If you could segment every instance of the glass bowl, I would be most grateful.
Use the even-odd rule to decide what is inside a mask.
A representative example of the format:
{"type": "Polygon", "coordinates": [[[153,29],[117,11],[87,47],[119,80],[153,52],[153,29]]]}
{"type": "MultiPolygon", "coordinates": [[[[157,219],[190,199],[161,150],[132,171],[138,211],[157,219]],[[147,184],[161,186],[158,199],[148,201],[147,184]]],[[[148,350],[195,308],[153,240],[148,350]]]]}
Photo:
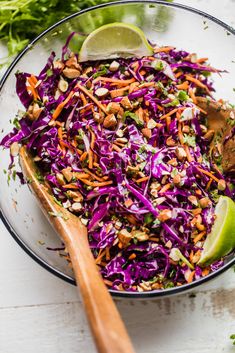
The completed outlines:
{"type": "MultiPolygon", "coordinates": [[[[135,24],[143,30],[149,40],[160,45],[172,45],[190,52],[196,52],[199,56],[208,57],[212,66],[226,70],[226,74],[214,76],[217,98],[223,97],[233,102],[234,98],[235,56],[235,31],[224,23],[209,15],[185,6],[158,1],[124,1],[115,3],[109,3],[82,11],[64,19],[53,26],[36,38],[14,61],[4,76],[0,84],[0,110],[1,114],[0,125],[0,139],[13,128],[11,122],[14,118],[17,111],[22,108],[18,98],[15,93],[15,77],[14,73],[18,70],[27,72],[38,73],[44,65],[53,49],[59,57],[63,45],[69,33],[76,31],[83,35],[70,43],[72,51],[78,51],[86,33],[87,35],[96,28],[104,24],[117,21],[135,24]]],[[[73,274],[65,259],[47,248],[61,248],[61,241],[43,215],[34,197],[30,192],[27,186],[21,185],[18,180],[7,182],[7,176],[4,172],[9,164],[9,150],[1,150],[0,191],[0,200],[1,218],[10,233],[22,248],[35,260],[49,271],[66,281],[75,284],[73,274]]],[[[113,295],[121,297],[133,297],[137,298],[152,297],[174,294],[190,289],[215,277],[223,272],[235,263],[235,257],[231,255],[227,258],[223,267],[203,278],[190,284],[158,291],[135,293],[110,290],[113,295]]]]}

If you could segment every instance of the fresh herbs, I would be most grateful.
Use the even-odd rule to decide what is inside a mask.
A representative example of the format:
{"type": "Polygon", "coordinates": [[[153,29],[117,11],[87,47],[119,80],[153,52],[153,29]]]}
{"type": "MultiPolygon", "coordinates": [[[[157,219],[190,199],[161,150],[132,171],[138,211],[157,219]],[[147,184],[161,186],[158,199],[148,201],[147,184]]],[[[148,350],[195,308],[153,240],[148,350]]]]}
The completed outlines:
{"type": "Polygon", "coordinates": [[[0,40],[6,42],[8,50],[8,57],[4,59],[3,65],[8,64],[12,57],[19,53],[27,44],[43,31],[58,21],[65,17],[82,9],[95,5],[107,2],[107,0],[71,0],[69,1],[59,0],[0,0],[0,40]]]}

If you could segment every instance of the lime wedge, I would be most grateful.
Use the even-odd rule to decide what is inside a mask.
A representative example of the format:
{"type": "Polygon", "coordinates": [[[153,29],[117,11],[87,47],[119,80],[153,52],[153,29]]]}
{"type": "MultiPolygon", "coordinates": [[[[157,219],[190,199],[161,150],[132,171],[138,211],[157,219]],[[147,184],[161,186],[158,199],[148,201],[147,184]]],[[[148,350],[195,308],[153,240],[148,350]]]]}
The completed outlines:
{"type": "Polygon", "coordinates": [[[216,206],[215,211],[216,218],[214,223],[212,227],[211,233],[207,236],[200,259],[198,263],[199,266],[207,266],[211,264],[215,261],[223,257],[232,251],[235,247],[235,204],[231,198],[225,196],[221,196],[216,206]]]}
{"type": "Polygon", "coordinates": [[[102,26],[90,33],[83,43],[79,55],[79,61],[83,62],[91,60],[100,60],[117,58],[140,57],[151,55],[153,54],[153,49],[146,39],[145,35],[142,30],[135,26],[130,24],[116,22],[108,24],[102,26]]]}

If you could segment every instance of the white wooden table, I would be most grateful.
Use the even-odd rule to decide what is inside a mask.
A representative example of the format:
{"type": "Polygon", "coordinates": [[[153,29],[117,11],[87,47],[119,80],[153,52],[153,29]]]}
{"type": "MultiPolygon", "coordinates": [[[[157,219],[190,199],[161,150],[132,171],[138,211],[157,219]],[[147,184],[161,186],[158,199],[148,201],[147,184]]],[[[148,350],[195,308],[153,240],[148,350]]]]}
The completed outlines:
{"type": "MultiPolygon", "coordinates": [[[[42,268],[26,255],[10,236],[4,226],[0,222],[0,237],[1,241],[0,252],[0,353],[92,353],[96,351],[85,319],[81,302],[77,295],[76,288],[55,277],[42,268]]],[[[235,348],[229,338],[230,334],[235,333],[235,274],[232,268],[219,278],[195,291],[195,298],[188,294],[149,302],[128,300],[117,303],[134,343],[137,353],[168,353],[172,352],[179,353],[225,353],[234,352],[235,348]]],[[[181,0],[180,2],[208,12],[230,24],[235,27],[235,0],[181,0]]]]}

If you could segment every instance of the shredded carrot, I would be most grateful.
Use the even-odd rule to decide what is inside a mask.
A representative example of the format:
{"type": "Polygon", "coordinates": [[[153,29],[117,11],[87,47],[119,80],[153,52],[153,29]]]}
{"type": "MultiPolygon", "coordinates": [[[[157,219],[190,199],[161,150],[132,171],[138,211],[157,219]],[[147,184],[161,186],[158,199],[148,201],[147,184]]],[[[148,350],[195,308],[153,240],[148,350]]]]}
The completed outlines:
{"type": "Polygon", "coordinates": [[[103,186],[110,185],[114,182],[113,181],[97,182],[93,182],[85,179],[81,179],[82,182],[87,185],[95,187],[99,187],[103,186]]]}
{"type": "Polygon", "coordinates": [[[125,216],[130,223],[134,225],[138,225],[136,224],[138,223],[136,218],[131,214],[128,214],[125,216]]]}
{"type": "MultiPolygon", "coordinates": [[[[78,83],[77,83],[75,87],[79,88],[82,92],[92,100],[106,115],[106,108],[94,97],[92,93],[88,91],[85,87],[78,83]]],[[[98,78],[101,79],[101,77],[98,78]]]]}
{"type": "Polygon", "coordinates": [[[178,137],[181,145],[184,145],[184,140],[182,132],[181,122],[179,120],[178,125],[178,137]]]}
{"type": "Polygon", "coordinates": [[[182,90],[187,90],[189,86],[188,83],[188,81],[183,82],[182,84],[176,85],[176,88],[182,90]]]}
{"type": "Polygon", "coordinates": [[[203,231],[199,233],[193,240],[193,241],[195,244],[203,238],[203,237],[206,233],[206,231],[203,231]]]}
{"type": "Polygon", "coordinates": [[[121,148],[120,148],[114,144],[112,145],[112,149],[116,151],[116,152],[120,152],[121,150],[121,148]]]}
{"type": "Polygon", "coordinates": [[[193,280],[193,276],[194,278],[195,271],[191,271],[191,272],[187,280],[188,283],[191,283],[193,280]]]}
{"type": "Polygon", "coordinates": [[[189,146],[188,145],[184,145],[184,147],[187,157],[188,162],[191,163],[193,160],[194,162],[194,159],[192,155],[190,153],[189,146]]]}
{"type": "Polygon", "coordinates": [[[148,240],[155,242],[159,242],[159,238],[154,237],[150,237],[150,239],[148,240]]]}
{"type": "Polygon", "coordinates": [[[182,75],[184,74],[182,73],[184,72],[180,71],[176,73],[175,76],[177,78],[178,78],[182,75]]]}
{"type": "Polygon", "coordinates": [[[154,48],[154,52],[157,53],[164,52],[168,52],[174,49],[175,48],[170,46],[166,46],[164,47],[154,48]]]}
{"type": "Polygon", "coordinates": [[[208,176],[218,183],[219,181],[219,179],[212,174],[212,173],[201,168],[197,167],[198,170],[204,174],[208,176]]]}
{"type": "Polygon", "coordinates": [[[168,183],[162,187],[159,192],[159,193],[163,193],[170,189],[171,187],[171,183],[168,183]]]}
{"type": "Polygon", "coordinates": [[[68,189],[79,189],[79,186],[73,183],[71,183],[69,184],[63,185],[63,188],[68,189]]]}
{"type": "Polygon", "coordinates": [[[100,177],[95,174],[91,172],[87,169],[84,169],[85,172],[93,177],[94,179],[99,181],[102,182],[105,180],[103,177],[100,177]]]}
{"type": "Polygon", "coordinates": [[[87,179],[88,178],[89,180],[90,176],[88,173],[79,172],[75,172],[74,175],[76,178],[80,180],[81,179],[87,179]]]}
{"type": "Polygon", "coordinates": [[[157,104],[157,108],[161,111],[165,110],[164,109],[163,107],[157,104]]]}
{"type": "Polygon", "coordinates": [[[190,88],[188,92],[189,92],[189,95],[193,101],[194,104],[197,104],[197,99],[192,88],[190,88]]]}
{"type": "Polygon", "coordinates": [[[129,85],[129,84],[134,82],[135,80],[136,82],[135,78],[127,79],[128,80],[123,80],[112,78],[103,77],[101,76],[102,77],[98,77],[92,81],[94,82],[92,83],[101,82],[99,81],[114,83],[118,85],[124,86],[129,85]]]}
{"type": "Polygon", "coordinates": [[[187,75],[187,73],[185,76],[187,80],[192,82],[198,86],[198,87],[208,90],[208,87],[199,80],[194,77],[190,76],[192,75],[187,75]]]}
{"type": "Polygon", "coordinates": [[[130,260],[132,260],[136,258],[136,254],[134,253],[133,253],[127,258],[130,260]]]}
{"type": "Polygon", "coordinates": [[[130,86],[127,86],[125,87],[113,90],[110,91],[111,98],[120,97],[118,96],[123,96],[125,92],[125,91],[129,90],[130,86]]]}
{"type": "Polygon", "coordinates": [[[140,73],[140,75],[144,76],[146,73],[146,71],[145,70],[141,70],[140,73]]]}
{"type": "Polygon", "coordinates": [[[144,182],[148,180],[149,180],[149,176],[145,176],[147,177],[143,177],[141,178],[136,180],[136,183],[139,183],[144,182]]]}
{"type": "Polygon", "coordinates": [[[206,186],[206,190],[210,190],[209,189],[213,180],[211,177],[206,186]]]}
{"type": "Polygon", "coordinates": [[[191,250],[189,258],[190,262],[192,263],[193,258],[194,254],[194,252],[195,251],[191,250]]]}
{"type": "Polygon", "coordinates": [[[176,108],[172,110],[166,114],[160,117],[160,120],[162,120],[166,118],[167,118],[167,117],[172,115],[178,111],[178,108],[176,108]]]}
{"type": "Polygon", "coordinates": [[[64,101],[59,104],[56,108],[52,116],[52,120],[53,120],[57,119],[60,114],[62,111],[64,107],[68,102],[70,100],[74,93],[75,92],[71,91],[64,101]]]}
{"type": "Polygon", "coordinates": [[[131,93],[138,89],[137,87],[139,86],[139,82],[134,82],[130,84],[129,89],[129,93],[131,93]]]}
{"type": "Polygon", "coordinates": [[[88,154],[88,165],[89,169],[92,169],[93,167],[93,153],[91,149],[89,149],[88,154]]]}
{"type": "Polygon", "coordinates": [[[167,131],[169,132],[170,131],[171,117],[172,116],[168,116],[167,118],[166,116],[166,123],[167,131]]]}
{"type": "Polygon", "coordinates": [[[80,95],[82,102],[84,106],[88,104],[88,103],[83,93],[80,94],[80,95]]]}
{"type": "Polygon", "coordinates": [[[110,254],[109,249],[107,246],[105,249],[106,255],[105,253],[106,261],[108,261],[110,260],[110,254]]]}
{"type": "Polygon", "coordinates": [[[202,276],[204,277],[208,275],[210,271],[209,268],[205,268],[202,272],[202,276]]]}
{"type": "Polygon", "coordinates": [[[86,158],[88,154],[86,151],[84,152],[83,153],[80,158],[80,161],[84,161],[86,158]]]}

